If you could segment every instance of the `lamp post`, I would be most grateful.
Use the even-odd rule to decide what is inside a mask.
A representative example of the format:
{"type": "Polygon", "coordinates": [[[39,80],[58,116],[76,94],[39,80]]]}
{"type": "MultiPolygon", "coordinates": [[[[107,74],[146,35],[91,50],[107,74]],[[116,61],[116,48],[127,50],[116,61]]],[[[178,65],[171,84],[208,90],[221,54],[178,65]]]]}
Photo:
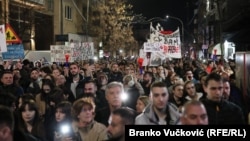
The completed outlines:
{"type": "Polygon", "coordinates": [[[147,21],[147,22],[156,21],[163,21],[165,20],[159,17],[154,17],[148,20],[147,21]]]}
{"type": "Polygon", "coordinates": [[[184,26],[183,21],[179,18],[167,15],[166,17],[167,19],[171,18],[176,20],[180,22],[182,27],[182,45],[184,49],[184,26]]]}

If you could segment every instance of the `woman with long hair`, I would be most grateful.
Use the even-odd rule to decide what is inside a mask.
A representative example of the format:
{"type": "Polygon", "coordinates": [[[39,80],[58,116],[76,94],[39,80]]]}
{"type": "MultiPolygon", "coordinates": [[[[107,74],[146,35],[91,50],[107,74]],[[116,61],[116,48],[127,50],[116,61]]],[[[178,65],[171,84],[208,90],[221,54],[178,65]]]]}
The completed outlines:
{"type": "Polygon", "coordinates": [[[58,141],[73,140],[74,138],[74,134],[72,126],[72,122],[71,111],[72,106],[71,102],[67,101],[63,101],[58,104],[57,104],[55,109],[56,109],[54,114],[55,118],[54,122],[53,122],[51,127],[53,127],[53,132],[49,135],[49,139],[54,141],[58,141]]]}
{"type": "Polygon", "coordinates": [[[20,107],[18,113],[19,122],[18,123],[18,128],[25,133],[30,134],[35,137],[41,140],[42,141],[47,141],[45,133],[45,129],[43,123],[40,118],[39,115],[38,108],[34,100],[30,100],[28,101],[24,101],[20,107]]]}
{"type": "Polygon", "coordinates": [[[38,105],[39,109],[39,112],[40,116],[45,118],[45,114],[47,114],[49,110],[50,110],[54,109],[57,104],[62,101],[63,97],[63,91],[59,88],[54,85],[56,84],[52,81],[48,79],[43,79],[42,86],[42,92],[37,95],[36,96],[36,101],[38,105]]]}

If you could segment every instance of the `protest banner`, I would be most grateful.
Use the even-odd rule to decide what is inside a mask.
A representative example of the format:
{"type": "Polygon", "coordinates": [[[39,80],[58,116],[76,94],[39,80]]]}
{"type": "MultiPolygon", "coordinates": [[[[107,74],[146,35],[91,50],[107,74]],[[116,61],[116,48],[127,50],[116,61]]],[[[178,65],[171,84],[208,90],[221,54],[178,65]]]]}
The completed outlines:
{"type": "Polygon", "coordinates": [[[8,45],[7,48],[7,52],[3,52],[2,55],[3,60],[15,60],[24,59],[24,49],[23,44],[15,44],[17,45],[13,44],[15,45],[8,45]]]}
{"type": "Polygon", "coordinates": [[[0,25],[0,52],[7,52],[6,38],[5,33],[5,25],[0,25]]]}

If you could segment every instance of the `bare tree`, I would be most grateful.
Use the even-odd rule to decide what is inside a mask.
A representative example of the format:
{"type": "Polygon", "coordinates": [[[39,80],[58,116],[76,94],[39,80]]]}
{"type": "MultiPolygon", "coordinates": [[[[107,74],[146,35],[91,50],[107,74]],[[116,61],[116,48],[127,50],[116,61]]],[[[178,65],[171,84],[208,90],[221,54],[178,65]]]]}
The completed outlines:
{"type": "Polygon", "coordinates": [[[112,51],[120,49],[130,49],[135,47],[136,43],[136,42],[133,36],[133,32],[132,30],[131,23],[133,19],[132,5],[128,4],[127,4],[125,0],[100,0],[98,1],[94,1],[96,2],[91,5],[91,13],[89,25],[89,33],[97,37],[96,40],[100,42],[103,42],[103,49],[107,51],[112,51]]]}

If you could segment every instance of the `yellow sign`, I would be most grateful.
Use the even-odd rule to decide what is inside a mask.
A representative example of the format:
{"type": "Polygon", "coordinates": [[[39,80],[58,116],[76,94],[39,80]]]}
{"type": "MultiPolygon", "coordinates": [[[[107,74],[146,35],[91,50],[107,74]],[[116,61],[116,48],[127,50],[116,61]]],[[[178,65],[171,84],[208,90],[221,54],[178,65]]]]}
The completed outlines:
{"type": "Polygon", "coordinates": [[[6,31],[5,29],[6,37],[6,42],[9,43],[21,43],[22,42],[13,29],[9,24],[6,24],[6,31]]]}

